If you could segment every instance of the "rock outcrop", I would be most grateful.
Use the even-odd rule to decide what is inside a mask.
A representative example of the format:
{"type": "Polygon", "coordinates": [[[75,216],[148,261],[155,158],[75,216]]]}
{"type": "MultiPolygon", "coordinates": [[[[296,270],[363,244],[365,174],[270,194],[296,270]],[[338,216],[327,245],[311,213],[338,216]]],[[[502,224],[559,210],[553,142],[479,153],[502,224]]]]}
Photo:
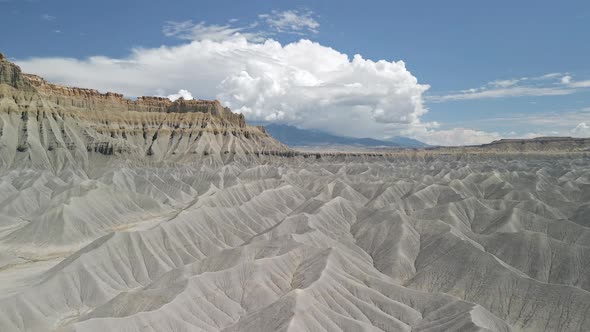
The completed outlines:
{"type": "Polygon", "coordinates": [[[30,82],[23,77],[20,67],[8,61],[4,55],[5,54],[0,53],[0,84],[5,84],[17,89],[30,92],[34,90],[30,82]]]}
{"type": "Polygon", "coordinates": [[[0,60],[0,169],[22,166],[59,170],[72,164],[86,169],[89,162],[106,162],[102,156],[120,154],[125,161],[205,161],[221,163],[236,159],[247,159],[251,156],[263,154],[277,155],[291,153],[287,147],[272,138],[260,127],[247,125],[243,115],[234,113],[217,101],[179,99],[175,101],[159,97],[140,97],[134,100],[126,98],[121,94],[109,92],[103,93],[93,89],[70,87],[49,83],[39,76],[22,73],[21,69],[2,56],[0,60]]]}

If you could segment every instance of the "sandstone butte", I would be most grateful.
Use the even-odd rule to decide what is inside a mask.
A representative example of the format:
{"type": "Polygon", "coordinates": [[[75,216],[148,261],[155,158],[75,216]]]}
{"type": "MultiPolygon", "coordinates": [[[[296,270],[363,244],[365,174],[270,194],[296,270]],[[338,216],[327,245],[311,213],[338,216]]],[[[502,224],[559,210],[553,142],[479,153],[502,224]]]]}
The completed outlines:
{"type": "Polygon", "coordinates": [[[125,98],[122,94],[110,92],[102,93],[94,89],[71,87],[51,83],[36,75],[22,73],[21,69],[0,54],[0,115],[6,125],[3,130],[14,131],[14,135],[4,137],[4,147],[0,153],[0,168],[10,168],[17,160],[26,160],[27,166],[61,168],[70,163],[84,166],[93,158],[97,162],[105,162],[104,158],[95,155],[97,151],[100,155],[122,154],[129,160],[166,161],[188,161],[206,158],[211,162],[219,163],[237,159],[251,158],[251,155],[283,155],[292,153],[287,147],[270,137],[261,126],[247,126],[244,116],[233,112],[216,100],[183,100],[171,101],[167,98],[144,96],[133,99],[125,98]]]}

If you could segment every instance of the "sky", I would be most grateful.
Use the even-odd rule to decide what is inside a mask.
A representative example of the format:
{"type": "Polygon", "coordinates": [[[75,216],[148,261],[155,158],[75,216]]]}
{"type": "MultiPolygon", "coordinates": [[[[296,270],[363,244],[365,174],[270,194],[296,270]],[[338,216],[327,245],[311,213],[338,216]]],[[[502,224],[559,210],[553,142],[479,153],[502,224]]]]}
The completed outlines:
{"type": "Polygon", "coordinates": [[[130,98],[145,95],[219,100],[251,121],[285,123],[308,129],[319,129],[338,135],[384,139],[394,136],[408,136],[434,145],[461,145],[486,143],[501,138],[526,138],[551,135],[585,137],[590,135],[590,1],[268,1],[132,1],[0,0],[0,31],[7,31],[0,40],[0,52],[22,67],[23,71],[40,75],[52,82],[123,93],[130,98]]]}

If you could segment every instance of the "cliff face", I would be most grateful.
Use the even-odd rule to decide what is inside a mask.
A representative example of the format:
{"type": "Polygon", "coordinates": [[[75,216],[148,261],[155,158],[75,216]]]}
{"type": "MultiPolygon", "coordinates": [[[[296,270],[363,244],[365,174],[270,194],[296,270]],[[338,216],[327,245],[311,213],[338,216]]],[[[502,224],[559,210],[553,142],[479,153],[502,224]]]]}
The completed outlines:
{"type": "Polygon", "coordinates": [[[44,94],[49,98],[57,101],[65,99],[75,100],[79,101],[77,106],[92,109],[107,105],[121,111],[155,112],[174,113],[209,113],[216,116],[230,116],[234,114],[228,108],[224,108],[219,101],[197,100],[189,100],[179,99],[173,102],[166,98],[162,97],[144,96],[140,97],[135,100],[126,99],[122,94],[110,92],[102,93],[94,89],[81,88],[64,86],[50,83],[36,75],[15,72],[13,76],[21,76],[38,91],[44,94]]]}
{"type": "Polygon", "coordinates": [[[38,76],[22,73],[20,68],[1,55],[0,60],[0,169],[19,167],[49,168],[58,171],[73,165],[87,169],[90,164],[111,162],[113,155],[120,156],[119,160],[147,162],[156,161],[204,161],[222,163],[230,160],[250,158],[254,155],[267,154],[288,154],[288,148],[273,139],[261,128],[247,125],[243,116],[223,107],[219,101],[193,100],[180,99],[174,102],[162,97],[140,97],[135,100],[127,99],[121,94],[109,92],[105,94],[93,89],[69,87],[50,83],[38,76]]]}
{"type": "Polygon", "coordinates": [[[4,55],[5,54],[0,53],[0,84],[4,84],[20,90],[27,91],[32,91],[34,90],[30,82],[23,77],[20,67],[16,65],[9,62],[4,55]]]}

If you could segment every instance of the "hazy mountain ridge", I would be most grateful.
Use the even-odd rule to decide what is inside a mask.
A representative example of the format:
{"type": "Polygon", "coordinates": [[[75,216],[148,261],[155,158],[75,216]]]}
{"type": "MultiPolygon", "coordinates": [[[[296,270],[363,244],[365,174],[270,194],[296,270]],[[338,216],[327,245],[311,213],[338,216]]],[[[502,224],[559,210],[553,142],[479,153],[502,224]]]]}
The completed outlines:
{"type": "Polygon", "coordinates": [[[370,148],[384,147],[403,148],[421,148],[429,146],[417,140],[405,137],[394,137],[388,140],[380,140],[369,138],[359,138],[340,136],[327,133],[322,131],[316,130],[301,129],[293,126],[281,124],[272,124],[264,124],[268,133],[275,138],[285,144],[292,147],[313,146],[329,146],[333,145],[365,147],[370,148]]]}

